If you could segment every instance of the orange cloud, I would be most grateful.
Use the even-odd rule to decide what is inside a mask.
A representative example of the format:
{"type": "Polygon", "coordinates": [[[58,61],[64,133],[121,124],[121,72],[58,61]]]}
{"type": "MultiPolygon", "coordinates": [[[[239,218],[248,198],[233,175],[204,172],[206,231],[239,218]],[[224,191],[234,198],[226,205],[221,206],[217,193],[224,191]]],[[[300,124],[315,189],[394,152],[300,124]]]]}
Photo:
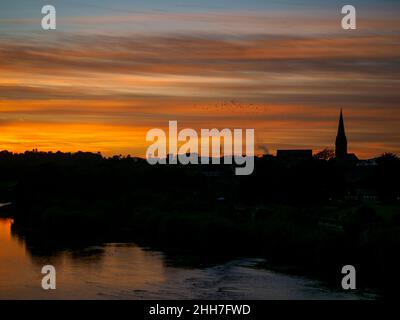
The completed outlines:
{"type": "MultiPolygon", "coordinates": [[[[400,38],[397,33],[388,31],[400,29],[398,20],[368,19],[364,21],[359,34],[339,34],[330,20],[313,19],[301,29],[300,36],[293,36],[288,27],[292,23],[279,21],[271,17],[270,21],[257,14],[221,13],[224,27],[240,22],[246,31],[234,35],[222,32],[213,35],[202,33],[159,34],[79,34],[61,33],[53,37],[34,36],[30,39],[5,38],[0,45],[0,122],[1,148],[16,151],[31,149],[74,151],[78,150],[99,151],[109,155],[123,153],[144,156],[146,147],[145,132],[154,127],[166,128],[169,120],[178,120],[178,126],[196,128],[256,128],[256,143],[269,146],[270,151],[283,147],[307,147],[319,149],[332,145],[336,131],[337,109],[345,107],[350,149],[364,156],[372,156],[385,151],[400,151],[398,118],[394,112],[398,107],[400,93],[398,89],[400,49],[400,38]],[[324,27],[319,35],[310,31],[317,25],[324,27]],[[381,34],[368,32],[372,28],[383,30],[381,34]],[[273,27],[267,32],[257,32],[268,25],[273,27]]],[[[132,22],[131,17],[95,17],[87,20],[86,24],[124,22],[132,22]]],[[[218,13],[208,17],[198,14],[191,18],[217,24],[218,13]]],[[[141,16],[142,20],[153,21],[159,14],[141,16]]],[[[191,22],[190,15],[174,17],[191,22]]],[[[304,21],[304,16],[298,15],[298,21],[304,21]]]]}

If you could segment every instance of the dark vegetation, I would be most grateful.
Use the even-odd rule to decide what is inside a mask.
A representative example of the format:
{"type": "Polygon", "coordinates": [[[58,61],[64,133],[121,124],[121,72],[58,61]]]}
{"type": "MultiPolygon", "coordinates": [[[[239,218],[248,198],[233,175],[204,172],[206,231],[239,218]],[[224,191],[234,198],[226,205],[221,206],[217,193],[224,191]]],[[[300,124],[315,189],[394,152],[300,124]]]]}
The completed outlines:
{"type": "Polygon", "coordinates": [[[124,157],[103,158],[100,154],[86,153],[44,153],[35,151],[17,155],[3,151],[0,155],[0,202],[12,202],[12,205],[0,208],[0,215],[14,217],[14,229],[29,243],[45,239],[42,245],[61,241],[77,242],[108,237],[141,241],[159,246],[179,247],[192,252],[204,252],[208,254],[263,255],[270,261],[287,266],[295,266],[297,270],[321,276],[338,286],[342,277],[340,273],[342,265],[351,264],[357,268],[357,286],[379,288],[385,295],[392,295],[400,284],[400,186],[400,161],[394,154],[386,154],[377,159],[375,164],[361,165],[338,162],[327,154],[320,154],[312,159],[287,161],[268,155],[255,159],[255,170],[251,176],[234,176],[232,167],[225,165],[165,165],[151,166],[143,159],[124,157]]]}

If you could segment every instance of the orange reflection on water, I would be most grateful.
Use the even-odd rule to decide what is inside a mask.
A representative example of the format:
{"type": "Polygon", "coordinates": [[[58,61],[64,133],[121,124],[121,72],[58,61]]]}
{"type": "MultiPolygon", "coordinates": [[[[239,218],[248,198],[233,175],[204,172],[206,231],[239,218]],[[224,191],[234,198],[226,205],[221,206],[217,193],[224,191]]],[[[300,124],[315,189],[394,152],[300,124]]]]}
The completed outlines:
{"type": "Polygon", "coordinates": [[[1,239],[10,240],[11,238],[11,227],[14,222],[14,220],[12,219],[5,219],[0,221],[0,242],[1,240],[1,239]]]}
{"type": "Polygon", "coordinates": [[[162,255],[156,252],[147,251],[133,244],[111,244],[95,246],[88,246],[72,250],[68,249],[48,251],[43,254],[43,248],[35,248],[25,243],[11,232],[12,219],[0,219],[0,299],[110,299],[123,297],[128,298],[134,295],[137,291],[145,290],[148,285],[160,284],[165,281],[165,268],[162,255]],[[43,266],[50,264],[56,268],[57,290],[44,291],[41,286],[42,275],[41,270],[43,266]]]}

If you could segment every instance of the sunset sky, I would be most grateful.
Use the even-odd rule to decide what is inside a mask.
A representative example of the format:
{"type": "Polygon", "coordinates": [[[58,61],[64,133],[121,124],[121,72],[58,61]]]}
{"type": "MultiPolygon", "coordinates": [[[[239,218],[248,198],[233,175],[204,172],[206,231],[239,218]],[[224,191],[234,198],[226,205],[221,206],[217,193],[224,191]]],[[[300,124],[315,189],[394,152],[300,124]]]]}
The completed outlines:
{"type": "Polygon", "coordinates": [[[316,151],[334,145],[340,108],[343,108],[350,151],[362,158],[372,157],[388,151],[400,153],[400,1],[345,1],[286,0],[280,1],[240,0],[159,0],[153,1],[111,0],[90,0],[2,1],[0,9],[0,150],[19,152],[35,148],[46,151],[99,151],[106,155],[127,154],[143,157],[149,143],[145,141],[146,132],[152,128],[167,128],[169,120],[178,120],[178,128],[255,128],[256,153],[273,153],[280,148],[311,148],[316,151]],[[45,31],[41,29],[41,7],[50,3],[57,8],[57,30],[45,31]],[[357,30],[342,30],[341,25],[341,6],[351,4],[357,8],[357,30]]]}

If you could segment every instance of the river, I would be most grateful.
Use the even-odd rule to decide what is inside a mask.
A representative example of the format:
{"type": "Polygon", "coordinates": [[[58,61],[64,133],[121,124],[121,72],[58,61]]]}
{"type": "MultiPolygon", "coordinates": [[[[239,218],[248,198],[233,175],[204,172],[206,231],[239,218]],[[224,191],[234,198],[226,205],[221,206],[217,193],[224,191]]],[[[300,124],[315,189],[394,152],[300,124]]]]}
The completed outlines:
{"type": "Polygon", "coordinates": [[[255,258],[239,258],[213,265],[185,267],[175,263],[162,252],[141,247],[133,243],[109,243],[72,249],[65,249],[52,253],[41,254],[11,230],[13,219],[0,219],[0,299],[230,299],[373,299],[373,295],[335,290],[326,286],[322,282],[307,278],[280,273],[258,267],[264,260],[255,258]],[[57,272],[57,289],[46,291],[41,288],[42,267],[48,264],[53,265],[57,272]]]}

